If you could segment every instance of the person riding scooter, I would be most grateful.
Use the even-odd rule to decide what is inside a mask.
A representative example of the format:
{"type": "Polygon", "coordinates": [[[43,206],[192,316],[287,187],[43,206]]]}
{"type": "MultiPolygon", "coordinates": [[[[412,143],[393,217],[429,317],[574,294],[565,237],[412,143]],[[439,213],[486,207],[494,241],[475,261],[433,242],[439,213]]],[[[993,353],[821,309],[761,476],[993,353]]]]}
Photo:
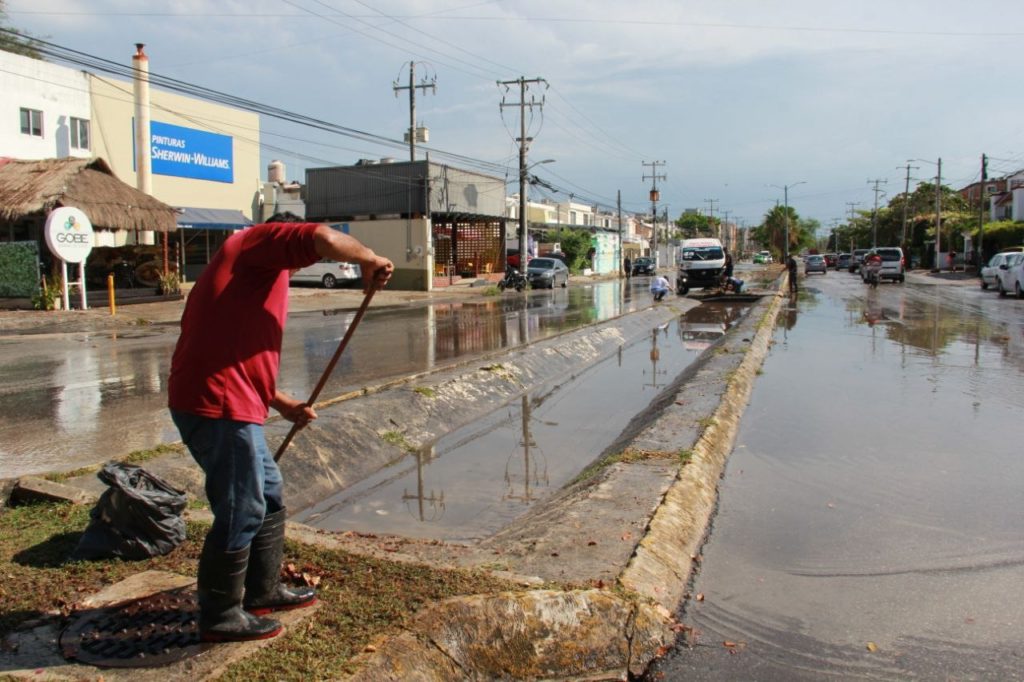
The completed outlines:
{"type": "Polygon", "coordinates": [[[876,252],[870,252],[864,259],[863,266],[864,272],[863,281],[877,287],[879,280],[879,276],[882,264],[882,256],[876,252]]]}

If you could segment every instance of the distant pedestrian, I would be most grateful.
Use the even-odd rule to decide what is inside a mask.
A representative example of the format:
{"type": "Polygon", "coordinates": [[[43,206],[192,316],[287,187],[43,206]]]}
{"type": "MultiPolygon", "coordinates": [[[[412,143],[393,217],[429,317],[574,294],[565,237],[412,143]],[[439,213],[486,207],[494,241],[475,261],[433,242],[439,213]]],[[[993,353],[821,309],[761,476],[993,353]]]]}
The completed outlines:
{"type": "Polygon", "coordinates": [[[669,291],[670,285],[669,281],[663,275],[656,275],[650,283],[650,290],[656,302],[660,302],[669,291]]]}
{"type": "Polygon", "coordinates": [[[632,272],[632,263],[631,259],[627,256],[624,260],[624,264],[625,276],[630,279],[632,272]]]}
{"type": "Polygon", "coordinates": [[[955,271],[955,259],[957,255],[955,251],[951,249],[948,254],[948,261],[950,273],[955,271]]]}
{"type": "Polygon", "coordinates": [[[732,278],[734,269],[733,260],[731,253],[726,249],[725,252],[725,258],[723,272],[723,276],[727,279],[732,278]]]}
{"type": "Polygon", "coordinates": [[[798,291],[797,275],[797,264],[792,254],[789,254],[786,264],[788,275],[790,292],[795,293],[798,291]]]}

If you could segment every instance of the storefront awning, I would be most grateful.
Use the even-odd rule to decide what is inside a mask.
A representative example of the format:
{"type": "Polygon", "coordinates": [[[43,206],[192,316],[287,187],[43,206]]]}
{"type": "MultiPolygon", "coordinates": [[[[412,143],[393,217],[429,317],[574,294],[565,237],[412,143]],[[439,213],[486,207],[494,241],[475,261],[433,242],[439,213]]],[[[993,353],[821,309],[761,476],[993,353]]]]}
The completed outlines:
{"type": "Polygon", "coordinates": [[[204,229],[211,230],[238,230],[252,225],[252,221],[247,218],[241,211],[228,209],[221,209],[190,207],[180,207],[181,212],[177,219],[178,228],[200,230],[204,229]]]}

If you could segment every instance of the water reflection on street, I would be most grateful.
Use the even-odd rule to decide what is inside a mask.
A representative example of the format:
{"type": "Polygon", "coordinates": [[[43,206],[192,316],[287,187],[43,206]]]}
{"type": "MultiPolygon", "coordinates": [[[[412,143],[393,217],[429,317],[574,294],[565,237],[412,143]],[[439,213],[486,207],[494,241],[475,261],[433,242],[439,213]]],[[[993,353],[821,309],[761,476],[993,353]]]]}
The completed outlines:
{"type": "Polygon", "coordinates": [[[898,285],[864,287],[857,279],[831,275],[810,283],[782,309],[771,351],[747,409],[722,485],[719,509],[692,593],[704,598],[688,602],[682,616],[695,644],[735,642],[740,656],[722,646],[682,647],[654,670],[650,678],[715,680],[920,679],[1014,679],[1020,676],[1019,655],[1024,643],[1019,604],[1024,595],[1024,461],[1013,444],[1024,438],[1024,361],[1019,305],[969,288],[898,285]]]}
{"type": "Polygon", "coordinates": [[[453,432],[424,449],[298,514],[295,519],[325,529],[388,533],[465,542],[492,533],[523,513],[530,505],[557,490],[597,458],[635,416],[689,364],[728,330],[746,310],[746,306],[710,304],[692,310],[682,317],[651,330],[650,336],[621,347],[619,352],[564,383],[541,387],[466,427],[453,432]]]}
{"type": "MultiPolygon", "coordinates": [[[[9,337],[0,346],[0,478],[72,469],[178,439],[167,412],[165,380],[177,334],[176,325],[157,326],[130,333],[83,333],[9,337]]],[[[511,292],[496,297],[468,297],[459,303],[371,308],[320,397],[324,398],[381,381],[456,363],[485,353],[513,347],[651,305],[648,297],[612,281],[519,295],[511,292]]],[[[352,309],[297,313],[290,318],[284,341],[280,388],[299,397],[310,393],[352,319],[352,309]]]]}

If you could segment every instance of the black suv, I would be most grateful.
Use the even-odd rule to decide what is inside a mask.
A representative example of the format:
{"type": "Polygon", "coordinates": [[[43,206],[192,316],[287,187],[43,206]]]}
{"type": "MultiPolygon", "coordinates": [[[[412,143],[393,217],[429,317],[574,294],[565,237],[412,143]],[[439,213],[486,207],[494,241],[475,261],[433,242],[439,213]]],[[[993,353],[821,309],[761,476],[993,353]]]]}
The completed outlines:
{"type": "Polygon", "coordinates": [[[632,263],[632,274],[636,275],[643,274],[651,275],[655,273],[655,264],[653,259],[648,257],[639,257],[632,263]]]}

